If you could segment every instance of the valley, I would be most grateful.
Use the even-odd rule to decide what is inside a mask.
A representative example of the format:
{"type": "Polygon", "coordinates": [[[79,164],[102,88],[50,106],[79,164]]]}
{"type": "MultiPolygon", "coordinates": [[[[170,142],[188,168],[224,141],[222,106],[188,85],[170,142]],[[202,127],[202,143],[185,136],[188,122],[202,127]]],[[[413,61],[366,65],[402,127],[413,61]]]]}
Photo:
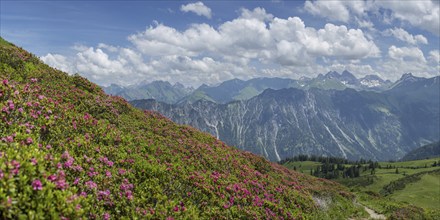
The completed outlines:
{"type": "MultiPolygon", "coordinates": [[[[358,161],[337,165],[343,167],[360,166],[360,176],[352,178],[346,177],[331,178],[332,180],[342,184],[350,188],[357,196],[358,201],[362,204],[372,209],[376,212],[390,217],[394,215],[397,210],[403,206],[414,206],[412,210],[427,219],[437,219],[440,215],[439,197],[440,193],[440,166],[436,165],[440,162],[440,157],[425,159],[411,161],[391,162],[378,162],[375,168],[367,162],[358,161]]],[[[326,164],[318,161],[307,161],[297,158],[288,160],[282,162],[283,165],[291,169],[307,174],[320,175],[315,171],[321,167],[326,164]]]]}

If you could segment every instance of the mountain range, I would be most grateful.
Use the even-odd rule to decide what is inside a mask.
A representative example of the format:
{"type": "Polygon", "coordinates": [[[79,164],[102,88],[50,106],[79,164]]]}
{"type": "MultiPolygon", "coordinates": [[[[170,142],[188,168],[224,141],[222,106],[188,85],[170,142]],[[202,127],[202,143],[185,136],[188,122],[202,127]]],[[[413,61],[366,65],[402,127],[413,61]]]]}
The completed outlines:
{"type": "Polygon", "coordinates": [[[362,78],[358,79],[351,73],[347,71],[340,73],[332,71],[324,75],[321,74],[314,78],[303,77],[297,80],[285,78],[257,78],[248,80],[232,79],[213,86],[209,86],[204,84],[196,89],[189,87],[185,87],[178,83],[172,86],[169,82],[159,81],[154,81],[150,83],[143,82],[139,84],[125,87],[114,84],[103,88],[106,93],[123,97],[127,100],[152,99],[170,104],[193,103],[201,99],[225,104],[232,101],[249,99],[260,94],[267,89],[297,88],[302,89],[308,89],[313,88],[342,90],[348,88],[359,90],[380,91],[386,90],[392,85],[391,81],[382,79],[376,75],[368,75],[362,78]]]}
{"type": "Polygon", "coordinates": [[[276,89],[260,87],[263,92],[248,99],[235,100],[241,88],[248,88],[250,84],[255,88],[257,83],[248,83],[255,81],[260,83],[265,79],[257,79],[243,82],[238,80],[228,81],[216,87],[202,87],[196,90],[203,91],[212,99],[202,99],[192,102],[180,102],[176,104],[169,104],[152,100],[134,100],[130,102],[135,107],[157,111],[176,122],[193,126],[201,130],[212,134],[230,145],[264,156],[270,160],[275,161],[301,154],[335,156],[353,159],[396,160],[415,148],[424,144],[439,140],[440,128],[440,91],[439,76],[431,78],[416,77],[411,74],[403,74],[401,79],[392,84],[372,75],[358,80],[348,72],[330,72],[311,80],[303,80],[309,82],[326,82],[318,88],[311,86],[300,88],[288,87],[299,81],[271,79],[277,87],[276,89]],[[227,88],[224,96],[215,96],[222,88],[227,88]],[[326,87],[335,84],[347,86],[338,89],[326,87]],[[362,87],[368,90],[359,89],[362,87]]]}
{"type": "Polygon", "coordinates": [[[186,87],[181,84],[177,83],[172,86],[169,82],[163,81],[154,81],[150,83],[142,82],[138,84],[125,87],[116,84],[112,84],[102,89],[108,94],[120,96],[127,100],[132,100],[149,98],[168,103],[174,103],[180,100],[190,94],[194,89],[190,87],[186,87]]]}

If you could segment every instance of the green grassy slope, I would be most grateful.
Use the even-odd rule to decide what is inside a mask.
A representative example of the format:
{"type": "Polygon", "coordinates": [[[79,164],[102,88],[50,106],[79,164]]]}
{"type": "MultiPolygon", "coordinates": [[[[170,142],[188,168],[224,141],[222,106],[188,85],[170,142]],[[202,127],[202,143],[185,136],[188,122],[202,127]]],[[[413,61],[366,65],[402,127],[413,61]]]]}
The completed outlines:
{"type": "MultiPolygon", "coordinates": [[[[386,214],[389,218],[406,219],[436,219],[440,217],[440,166],[433,167],[432,165],[439,162],[440,158],[429,159],[399,162],[379,162],[380,167],[375,169],[374,174],[368,169],[364,171],[361,167],[360,177],[354,178],[342,178],[333,180],[350,187],[352,191],[356,194],[359,202],[375,210],[380,213],[386,214]]],[[[305,169],[304,174],[309,174],[311,168],[316,169],[320,164],[319,162],[309,161],[301,161],[291,162],[282,165],[292,169],[294,165],[298,170],[305,169]]],[[[345,164],[350,168],[351,164],[345,164]]],[[[368,166],[368,163],[362,166],[368,166]]]]}
{"type": "Polygon", "coordinates": [[[427,174],[422,176],[420,180],[414,183],[407,184],[404,190],[399,190],[392,194],[391,196],[394,200],[407,202],[407,203],[416,205],[421,207],[425,207],[431,209],[440,209],[440,176],[437,174],[427,174]]]}
{"type": "Polygon", "coordinates": [[[108,96],[96,85],[77,75],[71,76],[49,67],[27,52],[0,39],[0,218],[91,218],[106,219],[113,218],[194,219],[203,218],[226,219],[275,218],[294,219],[340,219],[364,214],[352,202],[353,196],[346,188],[334,182],[315,178],[292,171],[254,155],[228,146],[209,135],[187,126],[180,126],[153,112],[136,110],[121,98],[108,96]],[[325,206],[314,201],[321,198],[327,201],[325,206]]]}

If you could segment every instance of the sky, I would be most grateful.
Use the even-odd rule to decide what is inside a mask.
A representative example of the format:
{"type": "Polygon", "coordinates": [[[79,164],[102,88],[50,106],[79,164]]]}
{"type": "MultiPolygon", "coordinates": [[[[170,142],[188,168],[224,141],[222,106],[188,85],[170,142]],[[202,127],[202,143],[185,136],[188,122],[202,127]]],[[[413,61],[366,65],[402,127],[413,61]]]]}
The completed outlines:
{"type": "Polygon", "coordinates": [[[439,75],[440,0],[416,0],[388,1],[368,0],[358,1],[336,0],[286,1],[281,0],[263,1],[108,1],[100,0],[42,1],[0,0],[0,35],[7,40],[35,54],[48,65],[72,74],[77,73],[100,85],[106,86],[112,84],[126,85],[161,80],[197,87],[203,83],[213,85],[229,79],[238,78],[244,80],[257,77],[281,77],[297,79],[303,76],[312,77],[331,71],[348,70],[358,77],[375,74],[385,79],[396,80],[404,73],[410,72],[417,76],[430,77],[439,75]]]}

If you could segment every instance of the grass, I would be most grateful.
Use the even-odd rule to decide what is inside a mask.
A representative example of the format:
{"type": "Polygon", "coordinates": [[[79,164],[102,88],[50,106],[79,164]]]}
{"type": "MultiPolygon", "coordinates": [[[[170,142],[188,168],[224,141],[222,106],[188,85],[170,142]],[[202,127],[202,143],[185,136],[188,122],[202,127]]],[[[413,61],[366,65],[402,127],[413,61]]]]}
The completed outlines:
{"type": "Polygon", "coordinates": [[[297,171],[302,173],[309,174],[310,174],[310,170],[315,169],[322,164],[320,162],[310,161],[298,161],[292,162],[293,161],[282,164],[290,169],[294,169],[295,167],[297,171]]]}
{"type": "MultiPolygon", "coordinates": [[[[364,171],[361,169],[360,177],[356,178],[342,178],[334,180],[350,188],[356,195],[359,202],[379,213],[386,214],[389,218],[412,219],[440,219],[440,176],[438,171],[440,167],[432,167],[432,163],[440,161],[440,158],[429,159],[399,162],[379,162],[380,168],[376,168],[375,173],[371,175],[371,170],[364,171]],[[395,189],[390,195],[386,196],[381,195],[381,190],[393,181],[402,182],[404,177],[418,174],[421,178],[415,182],[406,182],[404,189],[395,189]],[[425,174],[422,173],[438,170],[434,173],[432,172],[425,174]],[[397,167],[398,173],[395,172],[397,167]]],[[[322,163],[311,161],[295,162],[288,162],[284,165],[292,170],[295,166],[297,170],[309,175],[311,169],[314,169],[322,163]]],[[[352,166],[348,164],[345,166],[352,166]]]]}
{"type": "MultiPolygon", "coordinates": [[[[386,185],[392,181],[402,178],[406,175],[410,175],[421,172],[425,171],[429,171],[437,169],[440,169],[437,167],[427,167],[429,168],[409,169],[399,168],[399,174],[395,174],[395,169],[377,169],[376,174],[374,175],[374,183],[365,187],[364,190],[372,191],[374,192],[378,192],[386,185]]],[[[365,173],[361,175],[364,176],[368,176],[373,177],[370,173],[366,174],[365,173]]]]}
{"type": "Polygon", "coordinates": [[[120,97],[106,95],[101,88],[78,75],[70,76],[41,63],[37,57],[12,45],[3,45],[0,41],[0,219],[156,219],[344,219],[364,216],[365,212],[353,204],[354,195],[345,187],[334,182],[305,175],[290,170],[256,155],[227,146],[212,136],[187,126],[181,126],[154,112],[137,110],[120,97]],[[314,199],[318,197],[330,201],[324,210],[314,199]]]}
{"type": "Polygon", "coordinates": [[[420,167],[424,167],[425,165],[429,167],[432,164],[436,161],[440,161],[440,157],[438,157],[436,158],[427,159],[421,160],[405,161],[393,162],[379,162],[379,163],[382,167],[386,167],[388,165],[399,167],[415,167],[413,168],[420,167]]]}
{"type": "Polygon", "coordinates": [[[392,194],[391,196],[394,200],[407,202],[407,203],[411,204],[425,208],[434,209],[440,209],[440,176],[432,174],[427,174],[422,176],[421,180],[420,180],[415,183],[411,183],[407,185],[404,190],[399,190],[392,194]]]}

